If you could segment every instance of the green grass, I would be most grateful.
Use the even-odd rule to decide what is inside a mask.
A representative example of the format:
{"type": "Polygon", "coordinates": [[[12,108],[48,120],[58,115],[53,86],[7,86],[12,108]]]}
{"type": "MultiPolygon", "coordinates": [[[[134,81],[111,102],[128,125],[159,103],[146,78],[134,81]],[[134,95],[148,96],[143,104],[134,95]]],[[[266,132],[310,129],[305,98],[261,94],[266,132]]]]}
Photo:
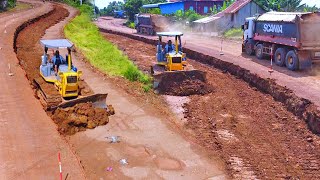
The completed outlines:
{"type": "Polygon", "coordinates": [[[241,28],[234,28],[229,30],[225,32],[224,31],[224,36],[228,38],[232,38],[241,39],[243,35],[243,32],[241,28]]]}
{"type": "Polygon", "coordinates": [[[102,71],[112,76],[120,76],[125,78],[131,81],[138,81],[144,84],[142,88],[145,92],[147,88],[143,87],[145,86],[148,87],[151,82],[150,77],[139,70],[128,57],[123,54],[118,48],[111,43],[106,40],[100,33],[98,29],[91,21],[90,14],[86,13],[82,13],[74,19],[66,26],[64,30],[66,37],[72,41],[75,45],[84,55],[90,62],[93,65],[102,71]]]}
{"type": "Polygon", "coordinates": [[[135,29],[135,23],[134,22],[130,22],[128,26],[130,28],[135,29]]]}
{"type": "Polygon", "coordinates": [[[128,27],[132,29],[135,29],[135,23],[129,20],[124,23],[123,24],[123,25],[128,27]]]}

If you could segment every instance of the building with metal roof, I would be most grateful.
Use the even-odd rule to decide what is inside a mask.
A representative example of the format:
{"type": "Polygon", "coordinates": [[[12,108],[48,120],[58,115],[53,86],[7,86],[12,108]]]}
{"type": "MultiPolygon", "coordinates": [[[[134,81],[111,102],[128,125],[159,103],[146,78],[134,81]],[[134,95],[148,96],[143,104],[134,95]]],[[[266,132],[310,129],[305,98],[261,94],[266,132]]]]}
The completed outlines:
{"type": "Polygon", "coordinates": [[[189,0],[175,1],[171,2],[155,4],[150,4],[144,5],[141,7],[146,8],[158,8],[161,10],[161,14],[173,14],[179,10],[185,11],[189,10],[193,10],[197,13],[203,15],[208,14],[212,11],[210,10],[215,6],[218,8],[222,7],[224,0],[189,0]]]}
{"type": "Polygon", "coordinates": [[[195,21],[196,26],[199,30],[209,32],[222,32],[227,30],[231,28],[238,28],[245,23],[245,18],[265,13],[266,11],[252,0],[236,0],[236,1],[223,11],[218,13],[219,14],[214,15],[195,21]]]}

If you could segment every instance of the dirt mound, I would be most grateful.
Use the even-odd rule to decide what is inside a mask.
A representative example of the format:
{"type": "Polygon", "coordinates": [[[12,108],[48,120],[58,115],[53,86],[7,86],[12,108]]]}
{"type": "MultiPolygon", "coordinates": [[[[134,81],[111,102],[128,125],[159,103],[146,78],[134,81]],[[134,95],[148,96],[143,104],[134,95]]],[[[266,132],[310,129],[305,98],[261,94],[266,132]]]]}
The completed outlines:
{"type": "Polygon", "coordinates": [[[58,130],[61,134],[70,135],[77,133],[75,132],[83,131],[88,128],[88,129],[92,129],[98,126],[107,124],[109,121],[108,115],[109,116],[114,114],[114,110],[111,105],[110,107],[109,105],[108,110],[101,108],[94,107],[92,103],[81,103],[72,107],[66,108],[59,108],[53,112],[52,111],[51,117],[53,120],[58,126],[58,130]]]}
{"type": "Polygon", "coordinates": [[[213,88],[211,85],[207,84],[206,76],[204,72],[198,71],[189,71],[185,72],[170,72],[159,75],[162,76],[157,89],[158,90],[160,94],[172,95],[177,96],[186,96],[198,94],[202,95],[213,92],[213,88]]]}

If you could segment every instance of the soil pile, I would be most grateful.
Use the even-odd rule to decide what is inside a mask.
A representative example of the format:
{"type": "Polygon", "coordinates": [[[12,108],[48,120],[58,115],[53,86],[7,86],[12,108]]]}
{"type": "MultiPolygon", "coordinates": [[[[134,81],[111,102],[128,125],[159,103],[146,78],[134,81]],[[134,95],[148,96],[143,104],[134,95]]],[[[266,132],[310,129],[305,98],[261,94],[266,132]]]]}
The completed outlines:
{"type": "Polygon", "coordinates": [[[162,94],[177,96],[186,96],[198,94],[201,95],[207,94],[213,92],[213,87],[209,84],[207,82],[205,73],[200,71],[188,71],[184,72],[172,72],[161,74],[161,79],[157,89],[161,95],[162,94]]]}
{"type": "Polygon", "coordinates": [[[58,131],[62,134],[67,135],[71,135],[77,133],[75,132],[83,131],[87,128],[92,129],[98,126],[107,124],[109,121],[108,115],[109,116],[114,114],[114,110],[112,106],[108,106],[108,109],[94,107],[92,103],[81,103],[72,107],[64,108],[59,108],[53,112],[52,112],[51,116],[53,120],[58,126],[58,131]]]}

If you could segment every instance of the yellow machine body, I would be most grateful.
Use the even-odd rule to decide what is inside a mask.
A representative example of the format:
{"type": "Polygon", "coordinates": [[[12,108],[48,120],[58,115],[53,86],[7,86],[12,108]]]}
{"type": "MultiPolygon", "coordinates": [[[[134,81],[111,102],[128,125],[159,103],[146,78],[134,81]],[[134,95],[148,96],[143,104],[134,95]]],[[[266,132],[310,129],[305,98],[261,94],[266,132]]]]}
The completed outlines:
{"type": "Polygon", "coordinates": [[[175,37],[175,51],[173,52],[166,53],[165,56],[166,61],[157,61],[157,65],[162,66],[164,66],[166,71],[182,71],[187,64],[187,62],[182,59],[185,59],[187,55],[179,50],[179,44],[181,47],[181,39],[180,39],[183,34],[178,32],[174,33],[175,32],[164,32],[162,33],[157,33],[159,37],[159,45],[161,42],[162,36],[173,37],[175,37]]]}
{"type": "Polygon", "coordinates": [[[44,79],[47,82],[53,83],[63,98],[72,97],[77,97],[79,94],[79,82],[78,84],[79,79],[82,74],[81,70],[76,72],[71,69],[71,56],[72,55],[68,54],[68,63],[67,65],[61,64],[58,72],[58,76],[53,75],[51,76],[44,76],[41,70],[40,69],[40,74],[44,79]],[[64,70],[60,71],[62,70],[60,69],[66,69],[64,70]]]}

